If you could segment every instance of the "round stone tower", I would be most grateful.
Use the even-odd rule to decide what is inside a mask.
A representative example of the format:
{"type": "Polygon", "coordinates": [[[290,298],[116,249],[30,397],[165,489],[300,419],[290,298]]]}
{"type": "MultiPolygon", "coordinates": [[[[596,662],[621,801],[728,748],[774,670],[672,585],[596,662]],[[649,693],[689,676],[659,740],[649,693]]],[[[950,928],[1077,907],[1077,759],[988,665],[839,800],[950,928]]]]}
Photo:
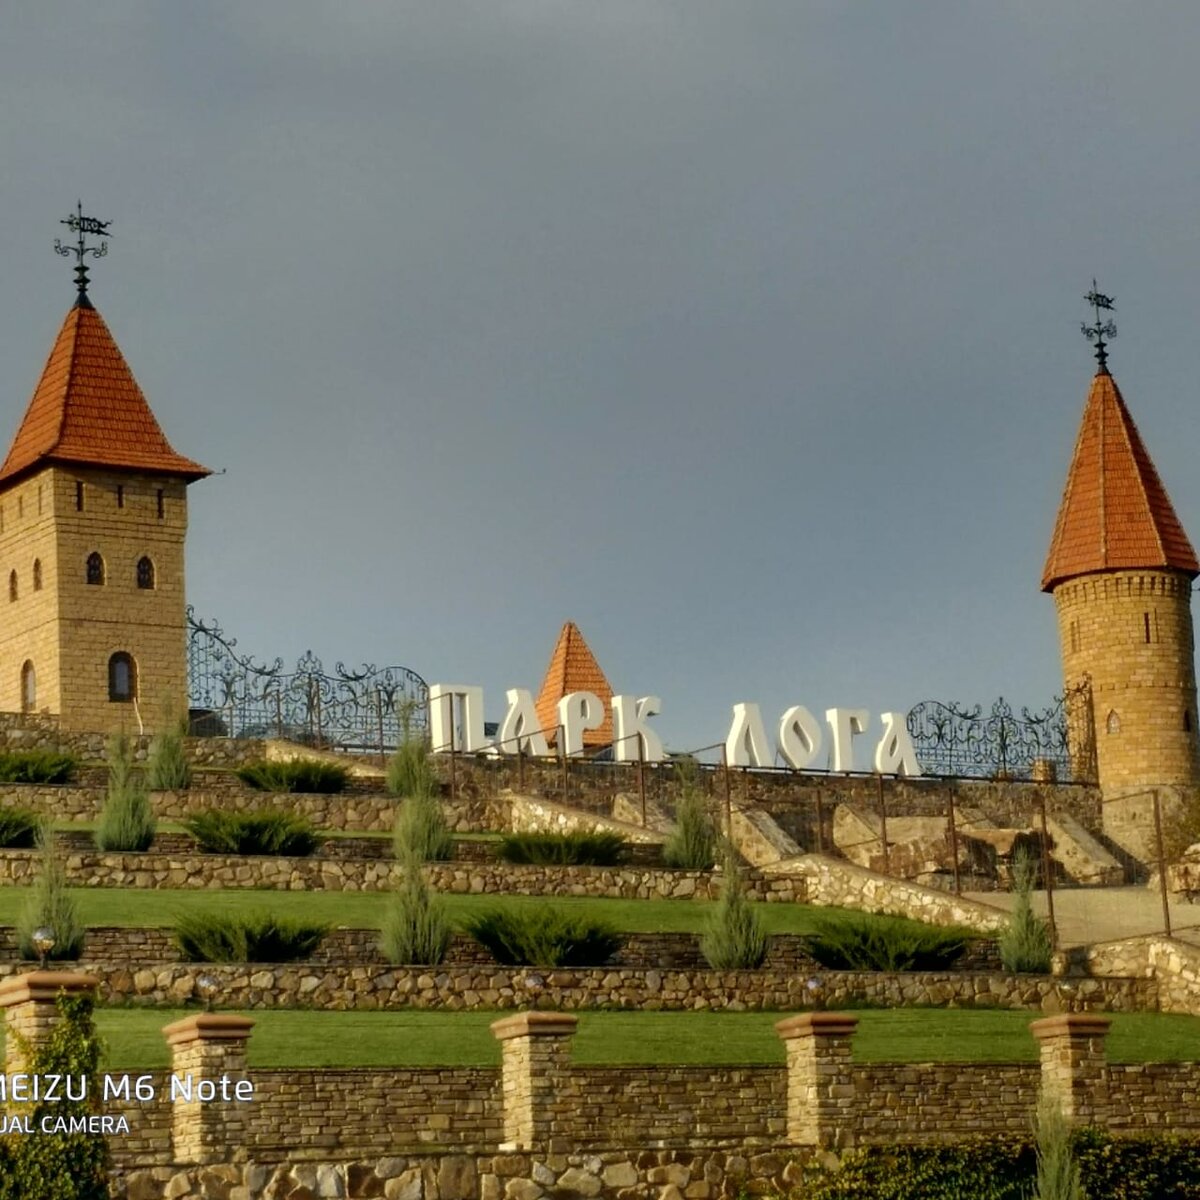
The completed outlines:
{"type": "MultiPolygon", "coordinates": [[[[1090,711],[1077,705],[1069,722],[1075,750],[1084,745],[1090,722],[1098,779],[1106,798],[1164,785],[1193,786],[1200,777],[1200,745],[1197,738],[1197,703],[1190,596],[1200,565],[1103,357],[1090,389],[1042,579],[1042,590],[1052,594],[1057,608],[1064,678],[1068,690],[1091,684],[1090,711]]],[[[1106,828],[1119,812],[1106,803],[1106,828]]],[[[1130,849],[1144,854],[1144,843],[1130,849]]]]}

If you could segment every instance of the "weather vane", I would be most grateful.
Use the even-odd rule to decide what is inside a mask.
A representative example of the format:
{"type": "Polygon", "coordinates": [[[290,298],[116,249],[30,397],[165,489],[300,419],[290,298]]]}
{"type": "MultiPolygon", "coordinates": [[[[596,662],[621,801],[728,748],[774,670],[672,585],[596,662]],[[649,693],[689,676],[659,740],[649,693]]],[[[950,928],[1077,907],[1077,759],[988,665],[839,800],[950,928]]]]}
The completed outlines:
{"type": "Polygon", "coordinates": [[[77,261],[75,269],[76,283],[80,301],[86,302],[88,281],[85,261],[87,254],[99,259],[108,253],[107,241],[101,241],[99,246],[88,246],[85,242],[85,235],[92,235],[103,238],[111,237],[108,226],[112,223],[83,215],[81,200],[77,205],[77,212],[60,222],[78,235],[76,245],[64,244],[56,237],[54,247],[57,253],[63,256],[75,255],[77,261]]]}
{"type": "Polygon", "coordinates": [[[1082,324],[1081,329],[1085,337],[1095,343],[1095,351],[1100,373],[1107,374],[1107,363],[1106,338],[1111,341],[1117,334],[1117,327],[1111,319],[1102,320],[1100,311],[1111,311],[1115,309],[1114,298],[1098,292],[1096,280],[1093,278],[1091,291],[1084,298],[1095,310],[1095,321],[1094,325],[1082,324]]]}

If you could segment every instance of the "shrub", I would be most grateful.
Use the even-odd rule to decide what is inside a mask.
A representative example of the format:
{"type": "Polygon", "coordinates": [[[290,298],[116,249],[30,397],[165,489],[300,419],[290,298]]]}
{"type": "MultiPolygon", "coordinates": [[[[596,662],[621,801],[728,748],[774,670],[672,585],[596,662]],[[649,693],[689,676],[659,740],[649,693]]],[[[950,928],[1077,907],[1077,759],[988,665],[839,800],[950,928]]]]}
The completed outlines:
{"type": "Polygon", "coordinates": [[[152,843],[156,829],[156,821],[152,811],[148,794],[133,768],[132,750],[126,735],[120,734],[109,738],[106,749],[109,766],[109,779],[106,798],[95,833],[96,846],[102,851],[145,851],[152,843]]]}
{"type": "Polygon", "coordinates": [[[1059,1103],[1044,1094],[1039,1100],[1035,1120],[1036,1164],[1036,1188],[1032,1200],[1084,1200],[1081,1184],[1080,1168],[1073,1155],[1070,1124],[1059,1103]]]}
{"type": "Polygon", "coordinates": [[[732,852],[727,851],[723,863],[724,881],[719,899],[709,919],[707,931],[700,938],[700,951],[711,967],[722,970],[758,968],[766,957],[769,944],[756,909],[746,893],[742,876],[732,852]]]}
{"type": "Polygon", "coordinates": [[[1014,906],[1007,923],[998,938],[999,953],[1004,968],[1011,972],[1047,973],[1051,965],[1052,947],[1049,929],[1046,923],[1032,914],[1031,895],[1036,879],[1036,863],[1028,851],[1020,850],[1013,858],[1013,884],[1014,906]]]}
{"type": "Polygon", "coordinates": [[[401,884],[390,899],[381,930],[380,949],[389,962],[402,965],[420,964],[435,965],[443,961],[451,940],[452,931],[443,900],[432,891],[422,869],[423,860],[411,852],[404,860],[404,874],[401,884]]]}
{"type": "Polygon", "coordinates": [[[607,923],[544,905],[529,908],[491,910],[469,918],[465,925],[466,931],[492,953],[495,960],[505,966],[584,967],[605,965],[624,943],[624,938],[607,923]]]}
{"type": "Polygon", "coordinates": [[[344,791],[348,778],[348,771],[342,766],[310,759],[302,759],[284,762],[265,762],[248,765],[238,770],[238,776],[250,786],[259,790],[287,793],[302,793],[335,794],[344,791]]]}
{"type": "Polygon", "coordinates": [[[0,1144],[0,1200],[108,1200],[109,1148],[104,1136],[41,1131],[43,1118],[84,1118],[99,1111],[98,1075],[103,1047],[94,1027],[91,996],[60,994],[55,1002],[60,1018],[35,1048],[25,1043],[26,1070],[35,1078],[88,1078],[85,1100],[75,1101],[60,1094],[53,1100],[36,1101],[20,1107],[37,1133],[9,1138],[0,1144]]]}
{"type": "Polygon", "coordinates": [[[190,785],[192,776],[191,768],[186,757],[184,739],[187,723],[176,720],[166,714],[164,727],[151,741],[148,764],[148,779],[150,789],[158,791],[171,791],[187,789],[190,785]]]}
{"type": "Polygon", "coordinates": [[[402,861],[414,855],[418,862],[449,860],[453,851],[453,840],[439,801],[431,796],[411,795],[402,802],[396,819],[393,835],[394,853],[402,861]]]}
{"type": "Polygon", "coordinates": [[[194,913],[181,916],[175,924],[175,942],[184,960],[192,962],[287,962],[305,958],[313,953],[330,927],[326,925],[279,918],[263,913],[244,917],[213,913],[194,913]]]}
{"type": "Polygon", "coordinates": [[[16,807],[14,808],[0,808],[0,848],[13,849],[31,848],[37,844],[39,817],[37,813],[29,809],[16,807]]]}
{"type": "Polygon", "coordinates": [[[70,754],[36,750],[0,753],[0,783],[39,783],[44,784],[63,783],[70,780],[78,761],[70,754]]]}
{"type": "Polygon", "coordinates": [[[416,797],[431,797],[437,794],[437,780],[430,758],[428,745],[424,737],[415,735],[406,729],[398,746],[388,763],[386,785],[389,793],[403,798],[416,797]]]}
{"type": "Polygon", "coordinates": [[[40,957],[33,945],[33,933],[41,927],[47,927],[54,931],[55,943],[46,958],[53,960],[72,960],[80,957],[85,935],[85,928],[79,919],[76,904],[68,893],[64,870],[55,850],[51,822],[43,821],[38,828],[37,840],[41,851],[41,871],[18,919],[16,930],[19,952],[22,958],[33,959],[40,957]]]}
{"type": "Polygon", "coordinates": [[[619,834],[605,831],[585,832],[586,831],[563,833],[520,833],[508,834],[501,840],[499,853],[502,860],[511,863],[549,866],[574,865],[613,866],[623,861],[626,842],[619,834]]]}
{"type": "Polygon", "coordinates": [[[223,810],[208,810],[184,822],[184,828],[196,838],[202,851],[210,853],[287,856],[306,856],[314,852],[320,842],[317,832],[309,822],[280,810],[264,809],[258,811],[238,812],[223,810]]]}
{"type": "Polygon", "coordinates": [[[718,839],[702,793],[699,787],[695,764],[683,759],[676,767],[680,774],[680,795],[675,808],[675,826],[667,840],[663,852],[663,862],[669,867],[697,870],[710,870],[716,861],[718,839]]]}
{"type": "Polygon", "coordinates": [[[945,970],[956,962],[976,935],[970,930],[954,927],[939,927],[900,917],[849,913],[822,915],[820,931],[810,937],[806,948],[823,967],[834,970],[882,971],[945,970]]]}

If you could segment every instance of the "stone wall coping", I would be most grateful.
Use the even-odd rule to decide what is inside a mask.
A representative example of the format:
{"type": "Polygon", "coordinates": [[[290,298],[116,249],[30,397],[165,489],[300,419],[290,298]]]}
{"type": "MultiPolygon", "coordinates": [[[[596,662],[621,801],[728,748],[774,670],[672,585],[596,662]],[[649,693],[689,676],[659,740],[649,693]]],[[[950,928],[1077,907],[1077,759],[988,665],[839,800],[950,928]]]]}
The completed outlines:
{"type": "Polygon", "coordinates": [[[494,1021],[490,1026],[491,1032],[496,1039],[502,1041],[520,1037],[560,1037],[574,1035],[578,1022],[577,1018],[569,1014],[557,1012],[528,1011],[494,1021]]]}
{"type": "Polygon", "coordinates": [[[1089,1037],[1105,1037],[1112,1022],[1109,1017],[1098,1014],[1076,1013],[1064,1013],[1033,1021],[1030,1025],[1030,1030],[1034,1037],[1040,1040],[1063,1036],[1079,1038],[1089,1037]]]}
{"type": "Polygon", "coordinates": [[[785,1041],[803,1037],[849,1037],[854,1034],[859,1018],[847,1013],[823,1012],[812,1012],[792,1016],[776,1022],[774,1027],[779,1037],[785,1041]]]}
{"type": "Polygon", "coordinates": [[[96,976],[79,972],[38,970],[7,979],[0,983],[0,1008],[7,1008],[30,1001],[54,1001],[60,993],[77,994],[94,992],[100,981],[96,976]]]}
{"type": "Polygon", "coordinates": [[[175,1047],[198,1041],[246,1041],[255,1023],[254,1019],[234,1014],[200,1013],[166,1025],[162,1031],[170,1046],[175,1047]]]}

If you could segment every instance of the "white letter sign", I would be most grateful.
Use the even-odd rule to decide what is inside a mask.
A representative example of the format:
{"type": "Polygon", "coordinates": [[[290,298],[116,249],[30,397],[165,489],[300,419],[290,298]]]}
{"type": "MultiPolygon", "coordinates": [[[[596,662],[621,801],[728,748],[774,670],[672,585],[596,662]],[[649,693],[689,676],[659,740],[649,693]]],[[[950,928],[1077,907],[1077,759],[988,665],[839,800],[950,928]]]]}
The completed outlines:
{"type": "Polygon", "coordinates": [[[786,762],[795,769],[804,769],[813,765],[819,755],[822,745],[822,734],[820,725],[806,707],[797,705],[785,710],[780,723],[778,744],[780,753],[786,762]]]}
{"type": "Polygon", "coordinates": [[[763,767],[772,765],[768,753],[768,743],[758,703],[740,703],[733,706],[733,720],[725,745],[726,763],[730,766],[744,766],[763,767]]]}
{"type": "Polygon", "coordinates": [[[569,756],[583,753],[583,731],[599,728],[604,722],[604,706],[593,692],[581,691],[564,696],[558,703],[557,712],[562,731],[562,740],[565,754],[569,756]]]}
{"type": "Polygon", "coordinates": [[[922,773],[907,728],[905,714],[884,711],[880,716],[884,726],[884,732],[876,750],[874,761],[875,771],[882,773],[893,773],[916,777],[922,773]]]}
{"type": "Polygon", "coordinates": [[[549,749],[545,736],[541,731],[532,696],[527,689],[509,689],[506,693],[509,707],[497,737],[497,748],[501,753],[515,755],[519,751],[536,756],[549,756],[549,749]]]}
{"type": "Polygon", "coordinates": [[[622,695],[612,697],[612,709],[614,721],[615,759],[620,762],[638,762],[641,750],[641,761],[653,763],[662,762],[666,758],[661,738],[646,724],[647,718],[660,712],[661,702],[658,696],[636,698],[622,695]]]}
{"type": "Polygon", "coordinates": [[[827,710],[825,715],[831,731],[833,758],[831,769],[836,772],[848,772],[854,770],[853,759],[853,735],[864,732],[869,721],[869,712],[864,709],[847,709],[833,708],[827,710]]]}
{"type": "Polygon", "coordinates": [[[484,732],[483,689],[478,686],[434,684],[429,689],[431,746],[433,752],[447,752],[453,749],[465,753],[477,753],[489,748],[484,732]],[[462,738],[454,738],[454,700],[457,696],[460,702],[462,738]]]}

